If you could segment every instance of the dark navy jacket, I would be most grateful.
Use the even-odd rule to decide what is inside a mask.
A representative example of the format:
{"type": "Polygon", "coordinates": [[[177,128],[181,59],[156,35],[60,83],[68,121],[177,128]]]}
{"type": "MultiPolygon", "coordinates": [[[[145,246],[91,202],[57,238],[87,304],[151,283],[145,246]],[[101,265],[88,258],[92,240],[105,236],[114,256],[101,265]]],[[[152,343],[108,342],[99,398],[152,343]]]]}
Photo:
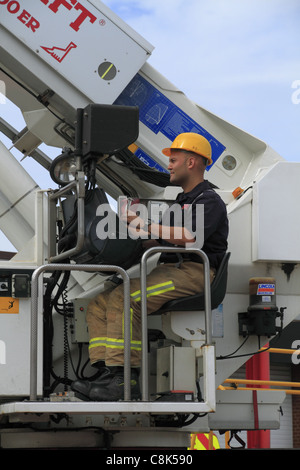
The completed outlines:
{"type": "MultiPolygon", "coordinates": [[[[188,193],[179,193],[174,203],[180,204],[183,213],[192,203],[192,225],[194,231],[196,226],[196,204],[204,204],[204,244],[201,248],[207,255],[209,259],[211,267],[217,269],[227,249],[228,227],[228,222],[226,206],[221,198],[212,188],[209,182],[205,180],[204,182],[200,183],[188,193]]],[[[179,260],[176,254],[163,253],[160,258],[160,262],[174,262],[179,260]]],[[[201,258],[195,254],[190,254],[189,257],[192,261],[201,262],[201,258]]],[[[170,225],[173,226],[172,214],[170,214],[170,225]]],[[[160,239],[161,244],[166,245],[170,244],[160,239]]]]}

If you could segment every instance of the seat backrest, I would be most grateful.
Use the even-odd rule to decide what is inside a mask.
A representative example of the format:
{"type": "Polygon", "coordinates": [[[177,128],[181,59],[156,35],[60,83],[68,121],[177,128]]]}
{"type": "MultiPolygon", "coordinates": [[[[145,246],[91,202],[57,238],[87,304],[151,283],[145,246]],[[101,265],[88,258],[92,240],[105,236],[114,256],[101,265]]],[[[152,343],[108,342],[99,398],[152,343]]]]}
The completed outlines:
{"type": "Polygon", "coordinates": [[[215,277],[211,285],[211,298],[212,308],[216,308],[220,304],[221,304],[224,298],[226,293],[228,274],[228,268],[229,260],[231,253],[227,252],[224,256],[221,262],[215,277]]]}
{"type": "MultiPolygon", "coordinates": [[[[222,302],[224,298],[226,293],[228,274],[228,266],[229,260],[231,253],[227,252],[224,256],[216,273],[216,275],[211,285],[211,308],[214,309],[218,307],[222,302]]],[[[204,310],[204,301],[205,297],[203,291],[201,293],[179,299],[172,300],[163,305],[155,314],[161,314],[170,311],[195,311],[204,310]]]]}

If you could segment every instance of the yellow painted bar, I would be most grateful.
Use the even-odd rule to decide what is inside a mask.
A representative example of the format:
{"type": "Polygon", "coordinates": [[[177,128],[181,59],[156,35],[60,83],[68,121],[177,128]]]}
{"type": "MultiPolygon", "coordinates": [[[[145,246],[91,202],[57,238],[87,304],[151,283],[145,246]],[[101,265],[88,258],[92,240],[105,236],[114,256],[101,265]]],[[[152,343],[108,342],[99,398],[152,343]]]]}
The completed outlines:
{"type": "Polygon", "coordinates": [[[222,390],[241,390],[250,391],[254,390],[261,391],[265,390],[272,391],[282,391],[286,393],[286,394],[295,395],[300,395],[300,390],[296,390],[280,389],[273,389],[254,387],[223,387],[222,390]]]}
{"type": "Polygon", "coordinates": [[[295,387],[295,388],[300,387],[300,382],[292,382],[276,381],[272,381],[249,379],[236,379],[232,378],[232,379],[229,378],[224,381],[224,383],[232,383],[241,384],[252,385],[254,384],[261,385],[278,386],[295,387]]]}
{"type": "Polygon", "coordinates": [[[298,351],[300,355],[300,350],[298,349],[290,349],[272,348],[262,348],[258,351],[267,351],[271,353],[286,354],[293,354],[293,353],[298,351]]]}

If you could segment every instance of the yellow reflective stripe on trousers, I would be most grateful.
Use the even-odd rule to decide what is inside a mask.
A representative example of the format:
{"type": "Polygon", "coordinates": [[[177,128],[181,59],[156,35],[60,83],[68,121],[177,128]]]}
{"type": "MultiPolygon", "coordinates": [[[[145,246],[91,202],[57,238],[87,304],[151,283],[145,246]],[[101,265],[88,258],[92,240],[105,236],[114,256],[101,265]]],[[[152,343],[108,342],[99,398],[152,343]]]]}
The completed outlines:
{"type": "MultiPolygon", "coordinates": [[[[96,338],[92,338],[89,343],[89,349],[102,346],[104,347],[111,348],[124,349],[124,339],[118,339],[103,337],[98,337],[96,338]]],[[[175,290],[175,285],[174,287],[173,281],[166,281],[146,288],[147,298],[152,296],[159,295],[168,291],[175,290]]],[[[141,341],[132,340],[132,319],[133,311],[131,307],[130,310],[130,349],[139,351],[142,349],[141,345],[141,341]]],[[[141,300],[141,291],[139,290],[131,294],[132,299],[137,302],[141,300]]],[[[122,321],[122,325],[123,337],[124,335],[124,313],[123,311],[122,321]]]]}
{"type": "MultiPolygon", "coordinates": [[[[89,343],[89,349],[102,346],[112,348],[124,349],[124,339],[117,339],[111,338],[100,337],[96,338],[92,338],[89,343]]],[[[141,342],[139,341],[131,340],[130,345],[131,349],[136,350],[141,350],[141,342]]]]}
{"type": "MultiPolygon", "coordinates": [[[[168,281],[166,282],[147,287],[146,292],[146,296],[147,298],[151,296],[158,295],[159,295],[168,291],[175,290],[175,287],[173,281],[168,281]]],[[[134,301],[139,302],[141,299],[141,290],[131,293],[131,297],[134,301]]]]}
{"type": "MultiPolygon", "coordinates": [[[[151,286],[147,287],[146,292],[146,297],[149,298],[147,297],[158,295],[168,291],[175,290],[175,285],[174,287],[173,281],[166,281],[168,282],[161,283],[151,286]]],[[[141,289],[130,294],[131,298],[138,303],[141,299],[141,289]]],[[[132,338],[132,324],[133,310],[134,309],[130,308],[130,338],[132,338]]],[[[124,337],[124,312],[123,310],[122,323],[122,327],[123,335],[124,337]]]]}
{"type": "MultiPolygon", "coordinates": [[[[133,320],[132,322],[133,316],[133,310],[134,309],[130,308],[130,338],[132,341],[132,332],[133,320]]],[[[124,334],[124,322],[125,318],[124,311],[123,309],[122,316],[122,331],[123,339],[125,335],[124,334]]],[[[141,341],[138,342],[141,344],[141,341]]]]}

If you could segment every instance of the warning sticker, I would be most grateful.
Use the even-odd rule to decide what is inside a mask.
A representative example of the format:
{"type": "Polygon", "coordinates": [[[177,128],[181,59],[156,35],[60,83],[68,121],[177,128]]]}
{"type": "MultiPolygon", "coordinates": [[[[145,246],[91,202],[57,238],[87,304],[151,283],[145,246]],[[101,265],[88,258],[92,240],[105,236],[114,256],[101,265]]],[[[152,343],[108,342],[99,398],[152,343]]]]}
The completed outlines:
{"type": "Polygon", "coordinates": [[[257,295],[274,295],[275,293],[275,284],[258,284],[257,295]]]}
{"type": "Polygon", "coordinates": [[[18,314],[19,312],[19,299],[17,299],[10,297],[0,297],[0,314],[18,314]]]}
{"type": "Polygon", "coordinates": [[[214,163],[223,152],[226,147],[194,120],[187,115],[184,111],[177,106],[157,89],[141,76],[138,73],[127,86],[115,102],[114,104],[126,106],[139,106],[139,117],[141,122],[146,126],[155,134],[161,133],[172,142],[178,134],[185,132],[194,132],[204,136],[210,142],[212,149],[212,159],[214,163]]]}
{"type": "Polygon", "coordinates": [[[138,149],[135,153],[136,156],[145,164],[151,168],[153,168],[161,172],[170,173],[160,165],[141,149],[139,147],[138,149]]]}

